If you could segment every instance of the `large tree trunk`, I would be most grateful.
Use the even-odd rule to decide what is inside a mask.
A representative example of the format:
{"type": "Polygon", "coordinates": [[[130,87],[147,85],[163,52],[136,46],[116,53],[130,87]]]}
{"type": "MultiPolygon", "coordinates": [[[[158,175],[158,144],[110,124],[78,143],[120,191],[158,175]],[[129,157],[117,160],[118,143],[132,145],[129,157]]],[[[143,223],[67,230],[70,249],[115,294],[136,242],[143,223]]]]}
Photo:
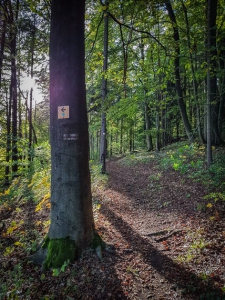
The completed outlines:
{"type": "Polygon", "coordinates": [[[51,144],[51,161],[52,165],[51,184],[51,223],[49,231],[41,250],[33,257],[33,261],[39,263],[44,263],[44,268],[59,267],[67,260],[72,261],[86,248],[92,243],[94,236],[94,222],[93,218],[89,164],[88,165],[89,155],[88,122],[87,117],[85,83],[84,46],[84,17],[85,1],[63,0],[53,0],[51,8],[52,12],[51,25],[50,52],[50,122],[51,144]]]}

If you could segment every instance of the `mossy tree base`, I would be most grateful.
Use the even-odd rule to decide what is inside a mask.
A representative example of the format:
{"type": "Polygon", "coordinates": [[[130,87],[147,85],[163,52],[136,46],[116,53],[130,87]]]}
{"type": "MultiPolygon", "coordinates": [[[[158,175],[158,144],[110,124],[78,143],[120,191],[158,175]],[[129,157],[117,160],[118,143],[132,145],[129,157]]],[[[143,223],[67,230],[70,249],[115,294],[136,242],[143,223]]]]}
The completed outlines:
{"type": "Polygon", "coordinates": [[[44,262],[43,267],[45,269],[55,268],[59,268],[63,265],[65,261],[69,261],[71,262],[75,260],[76,256],[76,246],[75,241],[72,240],[68,237],[64,238],[56,239],[49,239],[48,237],[42,247],[43,249],[47,248],[47,253],[46,258],[44,262]]]}
{"type": "MultiPolygon", "coordinates": [[[[40,245],[37,252],[27,259],[38,265],[41,265],[45,270],[53,268],[53,269],[57,268],[61,268],[63,264],[67,261],[72,262],[78,257],[81,252],[76,246],[76,242],[69,237],[56,239],[50,239],[47,235],[43,241],[40,245]]],[[[106,248],[106,244],[97,232],[98,231],[94,231],[94,235],[92,241],[89,245],[89,247],[96,251],[97,255],[99,256],[98,252],[106,248]]]]}
{"type": "Polygon", "coordinates": [[[34,264],[42,266],[45,270],[53,268],[60,268],[66,261],[70,261],[71,262],[75,260],[76,256],[76,246],[75,241],[74,241],[68,237],[64,238],[54,239],[50,239],[47,235],[39,246],[36,253],[35,253],[27,258],[27,260],[33,262],[34,264]]]}

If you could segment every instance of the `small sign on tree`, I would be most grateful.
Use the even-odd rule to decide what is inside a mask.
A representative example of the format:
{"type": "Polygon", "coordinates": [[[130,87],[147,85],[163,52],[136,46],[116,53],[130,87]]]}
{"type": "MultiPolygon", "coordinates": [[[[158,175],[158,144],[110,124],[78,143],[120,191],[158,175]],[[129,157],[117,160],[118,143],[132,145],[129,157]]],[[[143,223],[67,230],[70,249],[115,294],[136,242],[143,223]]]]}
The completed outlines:
{"type": "Polygon", "coordinates": [[[58,119],[62,119],[69,118],[69,106],[58,106],[58,119]]]}

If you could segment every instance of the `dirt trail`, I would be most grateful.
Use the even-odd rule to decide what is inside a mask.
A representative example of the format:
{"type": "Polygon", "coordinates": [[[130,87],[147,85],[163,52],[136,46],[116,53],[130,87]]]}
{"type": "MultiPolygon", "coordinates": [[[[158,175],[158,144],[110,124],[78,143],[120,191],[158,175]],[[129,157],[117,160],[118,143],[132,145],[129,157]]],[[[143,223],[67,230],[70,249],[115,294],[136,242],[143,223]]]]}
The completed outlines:
{"type": "Polygon", "coordinates": [[[129,299],[218,299],[225,299],[213,280],[206,283],[197,275],[194,264],[191,270],[190,265],[180,264],[175,260],[185,250],[186,236],[187,232],[196,231],[204,221],[200,212],[195,209],[199,205],[203,205],[205,190],[201,184],[196,184],[174,171],[160,171],[155,162],[142,165],[125,166],[118,160],[113,160],[108,162],[107,168],[109,175],[108,187],[101,195],[102,206],[100,211],[109,226],[100,228],[105,239],[116,246],[116,254],[119,259],[115,264],[115,269],[129,299]]]}

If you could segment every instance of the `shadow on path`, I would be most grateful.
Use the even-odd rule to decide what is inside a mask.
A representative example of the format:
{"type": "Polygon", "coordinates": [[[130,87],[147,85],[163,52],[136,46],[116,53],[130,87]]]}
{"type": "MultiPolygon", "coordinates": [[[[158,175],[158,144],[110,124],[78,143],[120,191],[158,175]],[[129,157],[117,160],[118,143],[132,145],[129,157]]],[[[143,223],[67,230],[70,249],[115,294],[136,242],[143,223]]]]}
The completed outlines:
{"type": "Polygon", "coordinates": [[[176,285],[179,289],[183,291],[182,299],[194,299],[225,300],[225,294],[221,290],[217,288],[213,279],[213,278],[209,281],[205,281],[200,278],[195,274],[181,266],[176,263],[171,259],[154,247],[147,238],[143,238],[130,227],[126,221],[125,221],[111,210],[108,204],[102,204],[100,212],[106,217],[121,234],[126,241],[132,246],[133,250],[138,252],[142,255],[144,262],[154,269],[162,276],[172,285],[176,285]]]}

